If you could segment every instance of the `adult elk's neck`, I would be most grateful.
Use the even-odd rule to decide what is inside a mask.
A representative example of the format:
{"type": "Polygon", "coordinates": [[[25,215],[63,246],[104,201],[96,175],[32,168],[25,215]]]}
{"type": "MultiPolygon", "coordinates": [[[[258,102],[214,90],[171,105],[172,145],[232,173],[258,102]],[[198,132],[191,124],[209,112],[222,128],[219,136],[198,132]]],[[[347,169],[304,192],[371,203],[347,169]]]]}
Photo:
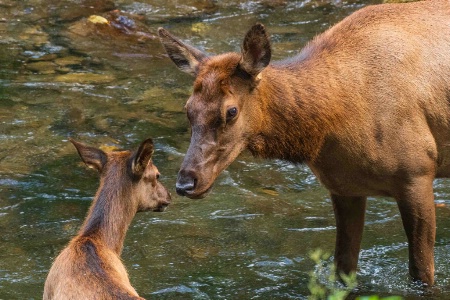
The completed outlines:
{"type": "Polygon", "coordinates": [[[103,242],[106,246],[114,251],[119,255],[121,254],[126,233],[137,211],[137,205],[132,200],[131,181],[126,173],[125,168],[112,168],[107,171],[106,176],[101,178],[100,187],[97,192],[89,211],[88,215],[80,231],[79,235],[93,238],[103,242]],[[110,176],[114,176],[114,179],[108,178],[110,176]]]}
{"type": "MultiPolygon", "coordinates": [[[[315,161],[328,134],[335,128],[336,120],[341,117],[341,108],[333,103],[333,97],[329,91],[330,89],[327,82],[319,82],[318,78],[311,78],[306,66],[300,66],[296,64],[269,65],[262,73],[262,79],[253,92],[253,97],[247,102],[258,103],[259,109],[252,110],[259,115],[252,118],[260,121],[253,131],[253,135],[250,139],[248,147],[252,154],[259,157],[281,159],[297,163],[315,161]]],[[[327,78],[319,78],[325,80],[327,78]]]]}

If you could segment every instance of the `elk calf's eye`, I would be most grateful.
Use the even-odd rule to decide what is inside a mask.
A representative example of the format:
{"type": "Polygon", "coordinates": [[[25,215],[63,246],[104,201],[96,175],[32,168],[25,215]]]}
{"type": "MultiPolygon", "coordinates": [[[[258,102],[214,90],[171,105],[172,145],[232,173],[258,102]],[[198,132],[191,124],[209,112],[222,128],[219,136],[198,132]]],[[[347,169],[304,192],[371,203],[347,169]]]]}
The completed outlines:
{"type": "Polygon", "coordinates": [[[236,107],[232,107],[227,110],[227,114],[226,118],[228,122],[229,121],[232,120],[237,114],[238,111],[236,107]]]}

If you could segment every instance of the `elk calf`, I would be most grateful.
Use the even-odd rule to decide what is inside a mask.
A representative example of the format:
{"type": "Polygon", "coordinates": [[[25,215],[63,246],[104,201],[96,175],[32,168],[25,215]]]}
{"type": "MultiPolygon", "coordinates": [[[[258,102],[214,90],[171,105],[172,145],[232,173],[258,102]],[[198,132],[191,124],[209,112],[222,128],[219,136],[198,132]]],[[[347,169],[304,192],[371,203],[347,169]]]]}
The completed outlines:
{"type": "Polygon", "coordinates": [[[54,261],[45,283],[43,299],[141,299],[131,285],[125,268],[121,261],[120,256],[127,230],[137,211],[163,211],[170,202],[171,196],[164,186],[158,180],[159,174],[158,170],[151,160],[154,149],[151,139],[146,139],[135,152],[125,151],[118,151],[106,153],[99,149],[71,140],[85,164],[99,171],[100,175],[100,184],[88,214],[80,231],[54,261]]]}
{"type": "Polygon", "coordinates": [[[356,12],[314,39],[296,56],[283,61],[271,63],[271,46],[264,26],[258,23],[248,31],[242,44],[242,53],[229,53],[209,56],[160,28],[159,36],[169,56],[181,70],[195,76],[193,92],[185,106],[192,130],[190,145],[180,169],[176,185],[177,193],[192,198],[201,198],[207,195],[219,173],[227,167],[245,148],[256,156],[286,160],[296,163],[306,163],[331,194],[336,220],[337,233],[335,255],[337,270],[349,273],[356,270],[363,230],[366,201],[367,196],[388,196],[396,198],[409,244],[409,268],[411,277],[433,285],[434,273],[435,210],[432,184],[435,177],[450,177],[450,1],[436,0],[411,3],[368,6],[356,12]]]}

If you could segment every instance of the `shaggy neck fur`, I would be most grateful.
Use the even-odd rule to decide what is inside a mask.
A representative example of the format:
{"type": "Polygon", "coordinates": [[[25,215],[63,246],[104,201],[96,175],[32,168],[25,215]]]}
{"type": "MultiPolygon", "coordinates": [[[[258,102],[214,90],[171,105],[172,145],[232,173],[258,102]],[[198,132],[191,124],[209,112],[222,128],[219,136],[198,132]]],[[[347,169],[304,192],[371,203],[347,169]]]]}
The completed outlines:
{"type": "Polygon", "coordinates": [[[290,67],[289,64],[268,66],[262,73],[261,81],[254,91],[254,98],[258,103],[263,117],[254,135],[250,140],[248,147],[253,155],[265,158],[281,159],[297,163],[312,161],[316,159],[327,136],[335,127],[335,119],[340,118],[341,110],[338,106],[331,109],[328,96],[320,91],[328,89],[321,89],[313,82],[308,82],[308,78],[303,78],[307,71],[297,67],[290,67]]]}
{"type": "Polygon", "coordinates": [[[80,235],[86,237],[92,237],[103,242],[106,246],[114,251],[119,255],[122,250],[126,232],[137,210],[134,204],[129,202],[131,196],[129,191],[131,186],[131,182],[127,177],[126,168],[117,166],[105,170],[106,175],[101,178],[101,187],[98,191],[94,199],[88,215],[83,226],[80,231],[80,235]],[[120,177],[116,179],[108,179],[109,176],[120,177]]]}

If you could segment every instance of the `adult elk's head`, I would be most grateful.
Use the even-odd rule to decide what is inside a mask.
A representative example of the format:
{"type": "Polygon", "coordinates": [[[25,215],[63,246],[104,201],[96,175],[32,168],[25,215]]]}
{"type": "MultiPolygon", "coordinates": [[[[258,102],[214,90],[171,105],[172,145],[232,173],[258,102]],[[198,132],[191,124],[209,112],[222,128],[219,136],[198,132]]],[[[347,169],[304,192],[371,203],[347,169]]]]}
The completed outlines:
{"type": "Polygon", "coordinates": [[[186,104],[187,116],[191,126],[191,141],[177,178],[176,189],[178,194],[192,198],[202,198],[207,195],[217,177],[248,145],[252,137],[257,134],[263,118],[257,95],[257,87],[261,80],[264,68],[269,64],[271,56],[271,49],[269,39],[263,25],[257,23],[247,33],[243,41],[241,53],[229,53],[213,56],[209,56],[197,49],[181,41],[162,28],[158,30],[161,42],[169,56],[179,69],[194,76],[195,80],[192,94],[186,104]]]}

